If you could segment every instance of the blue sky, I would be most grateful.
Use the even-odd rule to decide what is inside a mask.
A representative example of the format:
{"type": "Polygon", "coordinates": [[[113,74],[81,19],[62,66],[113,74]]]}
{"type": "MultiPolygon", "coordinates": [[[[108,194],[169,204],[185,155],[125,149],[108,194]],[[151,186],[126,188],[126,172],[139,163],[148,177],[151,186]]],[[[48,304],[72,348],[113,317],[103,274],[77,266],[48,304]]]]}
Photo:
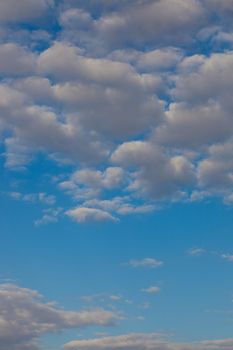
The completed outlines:
{"type": "Polygon", "coordinates": [[[233,121],[232,117],[233,65],[233,0],[227,0],[28,0],[0,0],[0,205],[1,209],[0,292],[0,350],[233,350],[233,240],[232,236],[233,224],[233,121]]]}

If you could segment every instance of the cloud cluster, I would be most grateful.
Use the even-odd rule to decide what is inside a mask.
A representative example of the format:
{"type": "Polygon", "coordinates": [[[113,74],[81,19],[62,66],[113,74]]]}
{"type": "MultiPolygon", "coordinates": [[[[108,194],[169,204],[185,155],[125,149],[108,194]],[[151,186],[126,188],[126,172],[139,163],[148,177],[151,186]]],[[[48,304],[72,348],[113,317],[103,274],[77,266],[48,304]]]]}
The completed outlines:
{"type": "MultiPolygon", "coordinates": [[[[43,334],[56,332],[71,328],[83,327],[95,325],[104,326],[112,325],[119,316],[115,313],[101,309],[96,309],[84,311],[67,311],[59,307],[53,302],[45,302],[40,294],[36,291],[19,287],[12,284],[2,284],[0,287],[0,325],[1,323],[0,332],[1,349],[6,350],[40,349],[38,341],[43,334]]],[[[76,349],[87,350],[96,349],[100,350],[109,349],[135,349],[168,350],[218,350],[222,349],[233,350],[233,343],[232,339],[205,341],[198,343],[176,343],[167,338],[163,335],[153,334],[132,334],[117,336],[111,336],[102,338],[71,341],[65,345],[65,349],[76,349]]],[[[148,293],[155,293],[159,292],[159,287],[152,287],[144,290],[148,293]]],[[[111,296],[111,300],[119,300],[119,297],[111,296]]]]}
{"type": "Polygon", "coordinates": [[[43,192],[37,193],[29,193],[25,194],[18,192],[12,192],[8,195],[12,198],[16,200],[21,200],[27,202],[31,202],[33,203],[40,202],[44,204],[51,205],[55,204],[56,200],[55,196],[53,195],[49,195],[43,192]]]}
{"type": "Polygon", "coordinates": [[[133,180],[130,185],[130,190],[137,191],[143,195],[153,198],[161,199],[170,196],[172,197],[180,194],[180,191],[184,188],[193,185],[195,182],[195,174],[192,163],[183,155],[168,156],[159,146],[150,142],[140,141],[130,142],[124,143],[118,147],[112,155],[112,161],[121,166],[131,169],[136,169],[133,173],[133,180]]]}
{"type": "Polygon", "coordinates": [[[58,307],[52,302],[45,302],[40,294],[36,291],[19,287],[11,284],[1,284],[0,288],[0,350],[35,350],[39,349],[38,340],[43,334],[48,333],[61,331],[65,329],[95,325],[105,326],[112,325],[118,316],[112,312],[106,311],[102,309],[98,309],[83,311],[67,311],[58,307]]]}
{"type": "Polygon", "coordinates": [[[5,166],[11,169],[24,170],[38,153],[60,164],[70,164],[72,169],[58,186],[75,201],[72,208],[65,208],[66,213],[77,222],[110,220],[117,221],[122,215],[150,213],[166,201],[194,201],[213,196],[221,197],[225,203],[232,204],[233,159],[232,154],[233,145],[232,98],[233,81],[232,20],[232,1],[186,0],[169,0],[73,1],[23,0],[19,7],[18,2],[11,0],[7,2],[0,0],[0,74],[2,78],[0,85],[0,139],[4,149],[5,166]]]}
{"type": "Polygon", "coordinates": [[[88,46],[96,49],[97,44],[97,40],[104,46],[110,49],[121,48],[129,46],[132,47],[152,46],[177,42],[184,42],[190,39],[190,36],[196,31],[203,21],[205,17],[205,11],[200,2],[195,0],[176,0],[150,1],[152,0],[142,1],[138,0],[134,1],[123,1],[116,3],[114,0],[109,6],[107,1],[102,1],[97,5],[101,10],[101,3],[104,9],[99,17],[94,20],[92,16],[92,12],[95,6],[90,7],[81,3],[82,11],[75,9],[68,9],[61,17],[61,23],[64,29],[64,36],[74,40],[83,41],[88,46]],[[81,40],[74,37],[74,30],[78,35],[84,31],[90,35],[82,35],[81,40]],[[95,32],[97,39],[96,41],[91,39],[91,35],[95,32]]]}

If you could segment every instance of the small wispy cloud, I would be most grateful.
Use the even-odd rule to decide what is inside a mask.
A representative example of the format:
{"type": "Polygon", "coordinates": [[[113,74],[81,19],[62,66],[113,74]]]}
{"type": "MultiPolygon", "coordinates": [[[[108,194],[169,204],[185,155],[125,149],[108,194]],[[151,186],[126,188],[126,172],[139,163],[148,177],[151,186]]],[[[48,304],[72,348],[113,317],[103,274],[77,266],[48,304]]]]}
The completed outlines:
{"type": "Polygon", "coordinates": [[[41,218],[34,221],[35,226],[48,225],[46,224],[54,223],[58,222],[59,217],[61,214],[63,210],[63,209],[59,207],[57,208],[51,208],[43,210],[43,214],[41,218]]]}
{"type": "Polygon", "coordinates": [[[219,256],[222,256],[220,257],[230,262],[233,262],[233,254],[223,254],[219,256]]]}
{"type": "Polygon", "coordinates": [[[135,260],[137,259],[132,259],[126,264],[134,268],[144,267],[151,268],[156,268],[161,266],[165,263],[163,261],[155,259],[156,258],[143,258],[145,259],[141,259],[135,260]]]}
{"type": "Polygon", "coordinates": [[[161,288],[157,286],[153,286],[140,290],[143,292],[151,294],[156,294],[160,292],[161,290],[161,288]]]}
{"type": "Polygon", "coordinates": [[[56,202],[56,197],[53,195],[48,194],[43,192],[35,193],[28,193],[24,194],[20,192],[11,192],[7,194],[13,199],[16,200],[20,200],[25,202],[36,203],[42,203],[48,205],[54,205],[56,202]]]}
{"type": "Polygon", "coordinates": [[[188,254],[191,256],[200,256],[204,254],[205,252],[206,254],[206,250],[204,248],[196,247],[194,248],[192,248],[188,250],[188,254]]]}
{"type": "Polygon", "coordinates": [[[114,301],[118,301],[122,299],[122,297],[118,295],[113,295],[109,296],[110,300],[114,301]]]}

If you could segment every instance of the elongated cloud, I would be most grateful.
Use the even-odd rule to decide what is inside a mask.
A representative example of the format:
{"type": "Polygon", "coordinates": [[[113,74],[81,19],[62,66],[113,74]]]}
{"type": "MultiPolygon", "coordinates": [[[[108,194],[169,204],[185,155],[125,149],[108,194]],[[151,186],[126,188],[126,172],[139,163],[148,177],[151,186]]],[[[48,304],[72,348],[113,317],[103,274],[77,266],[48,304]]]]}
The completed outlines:
{"type": "Polygon", "coordinates": [[[163,265],[163,261],[152,258],[146,258],[139,260],[133,259],[128,262],[128,265],[134,267],[134,268],[141,267],[155,268],[159,267],[163,265]]]}
{"type": "Polygon", "coordinates": [[[6,350],[25,350],[23,349],[35,350],[39,348],[37,341],[41,335],[62,330],[79,327],[85,327],[93,325],[108,326],[113,324],[117,316],[113,313],[102,309],[97,309],[85,311],[67,311],[54,305],[54,303],[49,303],[45,302],[40,294],[36,291],[19,287],[11,284],[1,284],[0,289],[0,348],[6,350]]]}
{"type": "Polygon", "coordinates": [[[75,350],[108,350],[106,349],[116,350],[120,349],[125,350],[133,350],[131,349],[140,350],[233,350],[233,339],[217,340],[209,341],[205,341],[198,343],[176,343],[166,339],[164,336],[154,333],[148,334],[131,334],[109,337],[93,339],[81,340],[74,341],[66,344],[65,347],[66,349],[75,350]]]}
{"type": "Polygon", "coordinates": [[[115,219],[112,215],[105,211],[98,209],[83,207],[79,207],[81,208],[77,208],[69,210],[66,214],[74,220],[80,223],[90,221],[98,221],[116,221],[116,217],[115,219]]]}

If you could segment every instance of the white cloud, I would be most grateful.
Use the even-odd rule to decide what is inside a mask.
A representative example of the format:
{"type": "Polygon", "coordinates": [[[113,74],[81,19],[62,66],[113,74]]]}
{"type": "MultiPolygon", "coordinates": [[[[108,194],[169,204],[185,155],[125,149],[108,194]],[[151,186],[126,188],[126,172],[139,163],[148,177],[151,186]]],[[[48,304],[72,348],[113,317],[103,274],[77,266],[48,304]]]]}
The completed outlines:
{"type": "Polygon", "coordinates": [[[52,0],[21,0],[20,7],[16,0],[0,1],[0,21],[4,22],[0,28],[0,72],[4,79],[0,85],[0,129],[6,167],[23,170],[39,152],[57,162],[73,164],[78,170],[61,183],[60,187],[76,201],[77,207],[105,212],[109,219],[118,216],[153,212],[160,201],[200,200],[213,195],[223,197],[225,203],[231,203],[232,169],[232,159],[231,155],[233,127],[232,118],[232,84],[233,55],[229,45],[232,29],[227,19],[231,14],[232,6],[231,1],[187,0],[125,0],[108,2],[104,0],[88,2],[68,0],[55,8],[52,0]],[[207,55],[196,50],[199,41],[218,46],[207,55]],[[24,24],[34,20],[35,28],[31,29],[17,26],[22,20],[24,24]],[[51,27],[58,20],[62,30],[52,33],[51,27]],[[53,7],[53,21],[47,22],[46,13],[50,14],[53,7]],[[37,28],[39,16],[47,26],[37,28]]]}
{"type": "Polygon", "coordinates": [[[208,157],[199,163],[198,173],[200,185],[204,188],[208,189],[212,194],[223,196],[227,203],[230,198],[233,181],[232,173],[233,169],[233,156],[232,158],[233,143],[231,139],[230,141],[222,144],[218,144],[214,145],[209,148],[208,157]]]}
{"type": "Polygon", "coordinates": [[[221,257],[226,260],[230,262],[233,262],[233,255],[231,254],[222,254],[221,257]]]}
{"type": "Polygon", "coordinates": [[[114,301],[118,301],[122,299],[122,297],[118,295],[112,295],[108,298],[110,298],[110,300],[114,301]]]}
{"type": "Polygon", "coordinates": [[[84,10],[77,8],[69,8],[61,13],[60,18],[60,24],[64,27],[69,27],[72,29],[79,27],[78,28],[88,25],[92,19],[90,13],[89,13],[84,10]]]}
{"type": "Polygon", "coordinates": [[[117,213],[121,215],[139,214],[144,214],[154,212],[156,208],[155,205],[143,205],[133,206],[135,205],[124,203],[117,211],[117,213]]]}
{"type": "MultiPolygon", "coordinates": [[[[120,215],[120,216],[129,215],[145,214],[153,212],[156,208],[155,205],[146,205],[148,204],[139,205],[132,203],[134,201],[128,196],[124,196],[120,197],[116,197],[108,200],[94,199],[88,199],[83,202],[83,206],[84,205],[88,207],[100,209],[106,211],[120,215]]],[[[94,195],[94,191],[87,191],[84,193],[88,196],[94,195]]]]}
{"type": "Polygon", "coordinates": [[[12,43],[9,43],[0,45],[0,74],[7,77],[24,75],[33,73],[36,69],[36,55],[31,52],[24,49],[20,46],[16,44],[12,43]]]}
{"type": "Polygon", "coordinates": [[[9,194],[11,198],[18,200],[21,200],[27,202],[40,202],[49,205],[54,205],[56,202],[56,198],[54,195],[50,195],[43,192],[37,193],[28,193],[24,194],[19,192],[10,192],[9,194]]]}
{"type": "Polygon", "coordinates": [[[84,202],[85,205],[89,207],[95,207],[106,211],[113,212],[118,212],[119,214],[120,208],[124,207],[129,199],[130,198],[126,196],[124,197],[115,197],[111,199],[106,200],[96,199],[89,199],[84,202]]]}
{"type": "Polygon", "coordinates": [[[58,115],[48,106],[32,105],[25,94],[3,83],[0,87],[1,96],[0,101],[0,124],[2,128],[11,131],[12,135],[6,138],[5,141],[7,164],[10,167],[19,167],[24,165],[30,160],[32,155],[39,151],[46,152],[50,154],[56,154],[72,160],[88,160],[88,158],[96,161],[106,155],[106,151],[102,146],[95,135],[92,135],[92,140],[86,142],[89,131],[84,131],[80,126],[76,126],[60,119],[58,115]]]}
{"type": "Polygon", "coordinates": [[[45,302],[40,294],[36,291],[19,287],[11,284],[0,284],[0,337],[1,349],[8,350],[35,350],[39,349],[38,340],[42,334],[60,331],[71,328],[91,326],[92,325],[111,325],[117,317],[114,313],[101,309],[97,309],[85,311],[67,311],[62,308],[57,307],[52,303],[45,302]]]}
{"type": "Polygon", "coordinates": [[[57,223],[60,216],[63,210],[63,209],[59,207],[57,208],[51,208],[45,209],[43,210],[43,214],[41,218],[34,221],[35,226],[46,225],[52,223],[57,223]]]}
{"type": "Polygon", "coordinates": [[[102,201],[97,199],[103,191],[119,190],[123,186],[125,181],[125,177],[124,170],[119,167],[108,167],[103,171],[92,169],[84,168],[73,173],[70,178],[65,181],[59,183],[59,188],[65,191],[69,194],[76,200],[83,201],[83,205],[90,207],[96,207],[105,210],[110,211],[119,207],[123,203],[123,198],[117,198],[109,200],[102,201]]]}
{"type": "Polygon", "coordinates": [[[233,13],[233,1],[231,0],[204,0],[207,6],[212,9],[217,11],[218,12],[223,12],[224,14],[229,13],[227,14],[232,15],[233,13]]]}
{"type": "MultiPolygon", "coordinates": [[[[91,213],[97,217],[97,212],[99,217],[104,215],[106,218],[113,219],[115,215],[143,214],[153,212],[156,208],[154,204],[135,203],[130,196],[126,196],[122,188],[128,185],[129,182],[127,173],[120,167],[109,167],[102,171],[92,169],[84,168],[75,172],[65,181],[59,182],[59,188],[64,191],[69,195],[72,196],[75,201],[79,202],[79,206],[82,207],[82,214],[85,207],[85,213],[91,213]],[[118,191],[120,195],[116,197],[111,195],[111,191],[118,191]],[[102,197],[107,196],[109,197],[109,193],[111,197],[108,199],[103,199],[102,197]]],[[[78,213],[79,221],[81,212],[79,209],[78,213]]]]}
{"type": "Polygon", "coordinates": [[[163,265],[163,261],[152,258],[143,258],[145,259],[137,260],[133,259],[128,262],[128,265],[134,267],[134,268],[141,267],[155,268],[159,267],[163,265]]]}
{"type": "Polygon", "coordinates": [[[205,249],[196,247],[194,248],[192,248],[188,250],[188,254],[192,256],[198,256],[203,255],[206,251],[205,249]]]}
{"type": "Polygon", "coordinates": [[[163,335],[154,333],[142,334],[144,333],[133,333],[131,334],[121,335],[90,339],[78,340],[67,343],[65,346],[66,349],[75,350],[77,349],[82,350],[116,350],[120,349],[125,350],[149,350],[147,349],[154,350],[233,350],[233,339],[229,339],[206,341],[199,342],[193,343],[179,343],[173,342],[169,339],[165,339],[167,338],[163,335]]]}
{"type": "Polygon", "coordinates": [[[0,22],[8,22],[12,23],[23,22],[29,23],[33,22],[39,18],[41,18],[46,15],[46,14],[53,5],[53,0],[20,0],[20,2],[16,0],[0,0],[0,22]]]}
{"type": "Polygon", "coordinates": [[[79,223],[90,222],[113,221],[117,221],[117,219],[109,213],[103,210],[91,208],[83,207],[77,207],[79,208],[72,209],[67,211],[66,214],[75,221],[79,223]]]}
{"type": "Polygon", "coordinates": [[[119,10],[101,17],[95,24],[95,28],[101,37],[108,43],[110,47],[127,45],[129,43],[136,45],[154,45],[161,42],[166,43],[172,43],[181,41],[190,40],[190,34],[194,32],[202,22],[204,17],[204,11],[199,1],[193,0],[165,0],[161,1],[138,1],[134,2],[134,6],[126,1],[126,6],[122,6],[119,10]]]}
{"type": "Polygon", "coordinates": [[[35,104],[39,104],[48,105],[54,103],[54,94],[52,86],[50,80],[46,78],[32,75],[28,77],[20,79],[15,80],[14,85],[15,88],[19,91],[23,91],[26,95],[30,101],[34,102],[35,104]]]}
{"type": "Polygon", "coordinates": [[[121,185],[124,178],[124,172],[122,168],[118,167],[109,167],[103,172],[95,170],[89,169],[83,169],[75,172],[72,176],[70,180],[75,186],[82,185],[92,187],[99,189],[113,189],[118,187],[121,185]]]}
{"type": "Polygon", "coordinates": [[[160,292],[161,288],[157,286],[153,286],[146,288],[142,289],[142,293],[143,292],[150,294],[156,294],[160,292]]]}
{"type": "Polygon", "coordinates": [[[137,62],[137,66],[141,69],[150,71],[154,69],[158,70],[169,69],[177,66],[177,65],[181,60],[183,55],[181,50],[171,47],[167,47],[169,48],[158,49],[144,53],[141,54],[137,62]]]}
{"type": "Polygon", "coordinates": [[[153,90],[157,83],[153,76],[147,75],[140,75],[130,64],[119,62],[104,58],[91,58],[83,56],[79,49],[66,43],[56,43],[51,47],[40,55],[38,62],[40,71],[44,74],[51,76],[59,83],[54,86],[54,94],[58,102],[63,104],[65,110],[69,113],[69,117],[73,124],[81,123],[83,127],[105,135],[105,137],[119,137],[124,138],[130,135],[136,135],[149,129],[160,121],[163,113],[162,110],[163,104],[155,95],[153,90]]]}
{"type": "Polygon", "coordinates": [[[174,79],[176,85],[172,92],[173,98],[176,102],[172,103],[166,114],[167,122],[156,131],[156,138],[160,143],[171,145],[174,147],[189,148],[201,147],[226,140],[232,135],[233,125],[231,116],[232,104],[232,100],[230,97],[230,92],[233,87],[233,82],[231,77],[231,73],[233,65],[233,52],[228,52],[213,54],[209,57],[197,56],[189,57],[184,60],[181,65],[181,70],[174,79]]]}
{"type": "Polygon", "coordinates": [[[136,170],[133,175],[134,179],[129,188],[133,191],[138,191],[143,196],[147,195],[148,196],[155,199],[160,199],[165,198],[168,196],[176,196],[180,190],[195,183],[195,173],[192,164],[183,156],[178,156],[170,157],[164,153],[161,148],[149,142],[137,141],[132,142],[128,142],[121,145],[119,147],[112,155],[112,161],[115,163],[132,170],[136,170]]]}

